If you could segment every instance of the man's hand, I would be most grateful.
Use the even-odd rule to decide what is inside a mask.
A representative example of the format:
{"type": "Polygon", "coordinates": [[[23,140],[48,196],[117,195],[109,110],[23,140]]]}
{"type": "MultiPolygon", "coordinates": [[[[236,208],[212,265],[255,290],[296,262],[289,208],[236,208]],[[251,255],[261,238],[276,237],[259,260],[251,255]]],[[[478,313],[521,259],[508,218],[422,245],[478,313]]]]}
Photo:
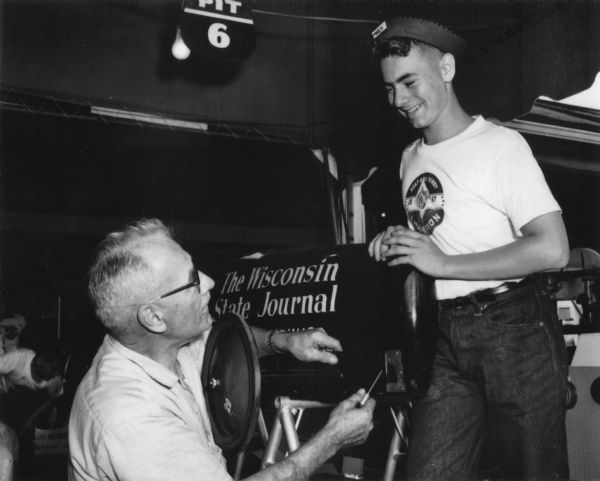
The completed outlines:
{"type": "Polygon", "coordinates": [[[446,255],[435,245],[429,236],[408,229],[402,226],[391,226],[376,236],[369,245],[369,254],[379,261],[387,261],[389,265],[410,264],[422,272],[436,278],[469,280],[512,279],[548,269],[564,267],[568,261],[569,255],[568,239],[560,211],[540,215],[521,227],[522,235],[512,242],[486,251],[456,255],[446,255]]]}
{"type": "Polygon", "coordinates": [[[404,264],[412,265],[420,271],[434,277],[445,277],[444,268],[447,256],[434,244],[429,235],[417,232],[402,226],[397,226],[388,231],[381,241],[383,245],[387,247],[383,255],[384,260],[388,260],[388,265],[392,266],[404,264]]]}
{"type": "Polygon", "coordinates": [[[61,376],[56,376],[48,380],[44,380],[38,384],[38,388],[46,391],[50,397],[55,398],[59,397],[63,394],[64,390],[63,385],[63,381],[61,376]]]}
{"type": "Polygon", "coordinates": [[[342,352],[342,348],[340,342],[336,339],[328,335],[323,328],[317,328],[304,331],[294,332],[278,332],[274,334],[272,340],[276,347],[289,352],[298,359],[305,362],[320,362],[328,364],[336,364],[338,359],[332,351],[342,352]]]}
{"type": "Polygon", "coordinates": [[[374,238],[369,245],[369,254],[379,261],[387,261],[389,266],[408,264],[428,275],[439,278],[445,276],[445,268],[447,257],[433,242],[429,236],[412,230],[402,226],[391,226],[374,238]]]}
{"type": "Polygon", "coordinates": [[[327,424],[310,439],[298,449],[282,460],[259,471],[243,481],[247,481],[307,480],[315,470],[341,449],[364,443],[373,427],[372,417],[375,404],[374,400],[369,399],[363,408],[355,408],[365,394],[364,388],[340,403],[331,413],[327,424]]]}
{"type": "Polygon", "coordinates": [[[331,413],[327,425],[323,428],[323,432],[330,436],[333,443],[340,449],[361,444],[365,442],[374,425],[372,421],[375,402],[372,398],[367,401],[364,407],[358,408],[356,407],[365,394],[365,390],[361,389],[340,403],[331,413]]]}
{"type": "Polygon", "coordinates": [[[381,261],[385,260],[384,256],[385,252],[389,249],[388,245],[382,243],[383,239],[390,233],[398,227],[402,226],[389,226],[386,230],[376,235],[370,243],[368,248],[369,254],[372,257],[377,261],[381,261]]]}

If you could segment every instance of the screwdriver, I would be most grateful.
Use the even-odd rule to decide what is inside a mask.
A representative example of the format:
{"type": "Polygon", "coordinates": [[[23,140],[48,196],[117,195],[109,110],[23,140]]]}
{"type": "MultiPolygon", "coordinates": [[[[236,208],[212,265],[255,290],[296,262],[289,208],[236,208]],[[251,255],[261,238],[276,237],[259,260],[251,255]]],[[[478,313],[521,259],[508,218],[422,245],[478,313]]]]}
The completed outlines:
{"type": "Polygon", "coordinates": [[[383,373],[383,370],[380,370],[372,384],[359,403],[357,403],[356,407],[359,408],[365,407],[364,406],[370,397],[370,393],[383,373]]]}

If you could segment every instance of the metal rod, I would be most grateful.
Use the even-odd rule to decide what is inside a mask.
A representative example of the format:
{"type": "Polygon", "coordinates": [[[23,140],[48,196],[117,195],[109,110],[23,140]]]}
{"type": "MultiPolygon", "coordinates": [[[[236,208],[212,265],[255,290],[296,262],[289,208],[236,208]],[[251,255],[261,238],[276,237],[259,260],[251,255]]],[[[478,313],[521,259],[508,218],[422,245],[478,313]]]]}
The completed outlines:
{"type": "Polygon", "coordinates": [[[384,476],[382,481],[393,481],[395,474],[398,456],[402,454],[400,450],[401,444],[402,442],[406,443],[407,441],[404,432],[404,428],[406,425],[406,419],[403,411],[400,407],[397,416],[392,407],[389,407],[396,428],[393,432],[392,439],[390,443],[384,476]],[[398,417],[402,418],[399,423],[398,417]]]}
{"type": "Polygon", "coordinates": [[[270,434],[269,436],[263,459],[262,466],[263,469],[272,464],[276,463],[276,455],[279,448],[281,442],[282,432],[282,425],[277,414],[274,420],[270,434]]]}
{"type": "Polygon", "coordinates": [[[62,311],[61,300],[61,296],[58,296],[57,309],[57,338],[61,340],[61,321],[62,311]]]}
{"type": "Polygon", "coordinates": [[[385,472],[383,477],[383,481],[393,481],[397,465],[397,457],[399,453],[400,441],[400,437],[396,431],[394,431],[392,437],[389,448],[388,453],[386,464],[385,472]]]}
{"type": "Polygon", "coordinates": [[[297,414],[295,426],[296,430],[300,429],[299,428],[303,413],[304,413],[304,409],[299,409],[297,414]]]}
{"type": "Polygon", "coordinates": [[[259,431],[264,444],[266,446],[269,438],[268,431],[262,408],[260,410],[259,408],[258,425],[259,431]]]}
{"type": "Polygon", "coordinates": [[[245,458],[245,450],[239,452],[236,458],[236,463],[235,470],[233,478],[236,481],[238,481],[240,478],[245,458]]]}
{"type": "Polygon", "coordinates": [[[299,440],[297,432],[295,428],[294,423],[293,416],[289,408],[282,408],[279,414],[283,429],[285,433],[289,451],[290,453],[296,451],[299,447],[299,440]]]}
{"type": "Polygon", "coordinates": [[[404,429],[403,430],[405,423],[405,418],[401,410],[399,410],[398,414],[401,418],[402,419],[401,424],[400,424],[394,411],[392,407],[389,407],[395,425],[396,431],[400,437],[403,441],[405,440],[404,429]]]}

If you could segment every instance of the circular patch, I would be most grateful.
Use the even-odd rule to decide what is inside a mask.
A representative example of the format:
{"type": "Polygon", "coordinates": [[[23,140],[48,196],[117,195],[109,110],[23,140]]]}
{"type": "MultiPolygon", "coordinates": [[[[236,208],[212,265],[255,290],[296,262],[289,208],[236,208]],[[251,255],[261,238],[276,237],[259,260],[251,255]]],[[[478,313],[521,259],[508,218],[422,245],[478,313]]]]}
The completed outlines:
{"type": "Polygon", "coordinates": [[[404,205],[407,215],[415,230],[425,234],[430,235],[439,224],[443,221],[444,213],[443,209],[445,201],[442,186],[438,178],[434,175],[430,173],[423,173],[412,182],[409,187],[406,194],[404,205]]]}

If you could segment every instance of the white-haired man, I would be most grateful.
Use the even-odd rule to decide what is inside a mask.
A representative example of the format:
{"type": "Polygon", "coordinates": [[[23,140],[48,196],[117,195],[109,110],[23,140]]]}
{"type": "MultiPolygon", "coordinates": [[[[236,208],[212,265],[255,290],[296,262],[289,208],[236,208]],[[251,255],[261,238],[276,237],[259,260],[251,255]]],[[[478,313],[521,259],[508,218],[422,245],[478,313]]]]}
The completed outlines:
{"type": "MultiPolygon", "coordinates": [[[[213,321],[208,306],[213,281],[194,266],[191,256],[172,238],[170,230],[158,219],[143,219],[105,237],[100,245],[90,271],[89,292],[97,314],[109,332],[76,393],[69,424],[70,480],[211,480],[230,480],[219,448],[214,444],[199,377],[206,335],[213,321]]],[[[373,401],[360,410],[355,406],[365,392],[361,390],[334,408],[326,426],[298,450],[283,460],[251,476],[256,480],[305,479],[340,448],[364,442],[372,428],[373,401]]],[[[302,360],[335,363],[338,359],[329,351],[342,349],[339,342],[319,328],[305,333],[275,333],[270,340],[275,349],[288,351],[302,360]]],[[[260,355],[272,352],[266,330],[253,328],[260,355]]]]}

